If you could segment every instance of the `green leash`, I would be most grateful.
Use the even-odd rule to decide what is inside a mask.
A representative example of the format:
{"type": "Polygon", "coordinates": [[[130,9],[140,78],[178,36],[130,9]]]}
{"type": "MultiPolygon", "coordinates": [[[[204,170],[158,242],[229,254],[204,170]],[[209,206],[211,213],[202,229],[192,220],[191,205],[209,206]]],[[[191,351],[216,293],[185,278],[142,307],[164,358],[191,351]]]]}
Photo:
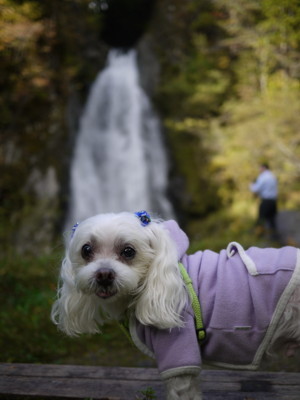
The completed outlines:
{"type": "Polygon", "coordinates": [[[179,263],[179,266],[182,277],[185,284],[189,293],[190,298],[195,317],[195,322],[197,335],[200,342],[204,341],[206,337],[206,333],[203,322],[201,308],[199,300],[197,296],[193,287],[192,281],[188,273],[182,263],[179,263]]]}
{"type": "Polygon", "coordinates": [[[129,324],[129,318],[127,318],[123,320],[118,322],[118,324],[121,330],[125,335],[129,341],[132,345],[135,345],[133,341],[130,333],[129,324]]]}
{"type": "MultiPolygon", "coordinates": [[[[206,337],[206,333],[203,322],[201,308],[199,300],[197,296],[193,287],[192,281],[188,273],[182,263],[178,263],[183,280],[186,285],[190,298],[192,307],[194,312],[196,329],[197,334],[199,342],[203,342],[206,337]]],[[[130,334],[129,323],[129,319],[126,319],[118,323],[122,331],[131,343],[134,344],[130,334]]]]}

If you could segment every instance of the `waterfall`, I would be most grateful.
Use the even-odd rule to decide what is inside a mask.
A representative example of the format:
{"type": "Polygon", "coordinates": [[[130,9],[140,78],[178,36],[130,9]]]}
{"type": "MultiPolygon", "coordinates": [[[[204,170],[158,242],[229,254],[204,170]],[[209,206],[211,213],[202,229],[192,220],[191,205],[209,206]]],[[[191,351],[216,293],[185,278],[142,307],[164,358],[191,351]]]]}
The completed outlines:
{"type": "Polygon", "coordinates": [[[109,212],[132,211],[143,209],[153,212],[163,218],[168,218],[172,216],[172,207],[166,196],[167,180],[167,160],[161,136],[161,129],[160,122],[153,109],[149,99],[139,84],[139,76],[135,49],[126,53],[111,49],[108,56],[107,66],[100,72],[91,88],[87,103],[81,119],[71,167],[70,207],[66,225],[68,229],[76,222],[98,213],[109,212]]]}

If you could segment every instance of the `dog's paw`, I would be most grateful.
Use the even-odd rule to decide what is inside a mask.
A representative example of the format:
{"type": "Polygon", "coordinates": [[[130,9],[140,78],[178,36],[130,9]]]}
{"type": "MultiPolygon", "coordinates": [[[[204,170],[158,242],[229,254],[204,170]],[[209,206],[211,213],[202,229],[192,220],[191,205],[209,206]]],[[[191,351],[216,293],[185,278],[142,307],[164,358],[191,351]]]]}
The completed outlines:
{"type": "Polygon", "coordinates": [[[171,378],[166,381],[167,393],[167,400],[202,400],[200,385],[200,381],[198,376],[188,375],[184,375],[171,378]]]}

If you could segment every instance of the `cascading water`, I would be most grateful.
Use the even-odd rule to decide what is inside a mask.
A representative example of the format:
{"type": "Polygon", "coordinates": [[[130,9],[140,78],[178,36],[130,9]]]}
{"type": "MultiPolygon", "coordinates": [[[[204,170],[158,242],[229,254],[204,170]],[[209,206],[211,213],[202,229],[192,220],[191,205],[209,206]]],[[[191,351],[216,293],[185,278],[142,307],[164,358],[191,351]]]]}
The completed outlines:
{"type": "Polygon", "coordinates": [[[172,216],[172,207],[166,196],[167,178],[167,161],[161,137],[161,130],[160,123],[152,108],[148,98],[140,86],[135,49],[126,53],[115,50],[111,50],[108,56],[108,62],[106,68],[100,72],[93,85],[81,120],[71,168],[71,193],[69,213],[66,224],[68,229],[76,222],[98,213],[108,212],[135,211],[142,209],[154,212],[163,218],[168,218],[172,216]]]}

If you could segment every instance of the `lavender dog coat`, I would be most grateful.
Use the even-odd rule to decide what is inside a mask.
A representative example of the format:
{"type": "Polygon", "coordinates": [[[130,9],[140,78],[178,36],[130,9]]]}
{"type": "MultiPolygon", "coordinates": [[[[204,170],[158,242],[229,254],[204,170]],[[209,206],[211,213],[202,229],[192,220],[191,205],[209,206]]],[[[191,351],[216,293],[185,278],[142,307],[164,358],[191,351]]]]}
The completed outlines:
{"type": "Polygon", "coordinates": [[[144,353],[156,359],[162,377],[167,378],[181,374],[198,374],[202,361],[224,367],[248,369],[256,369],[275,331],[279,320],[291,295],[300,281],[300,254],[298,249],[291,247],[261,249],[253,247],[246,251],[237,243],[233,242],[226,249],[218,253],[207,250],[190,255],[185,254],[189,244],[188,238],[175,221],[168,221],[163,224],[169,232],[177,247],[179,261],[183,263],[193,282],[194,289],[199,296],[207,339],[199,348],[194,322],[194,312],[189,304],[183,314],[185,324],[184,328],[174,328],[170,330],[161,330],[151,326],[143,326],[132,315],[130,321],[130,334],[136,346],[144,353]]]}

